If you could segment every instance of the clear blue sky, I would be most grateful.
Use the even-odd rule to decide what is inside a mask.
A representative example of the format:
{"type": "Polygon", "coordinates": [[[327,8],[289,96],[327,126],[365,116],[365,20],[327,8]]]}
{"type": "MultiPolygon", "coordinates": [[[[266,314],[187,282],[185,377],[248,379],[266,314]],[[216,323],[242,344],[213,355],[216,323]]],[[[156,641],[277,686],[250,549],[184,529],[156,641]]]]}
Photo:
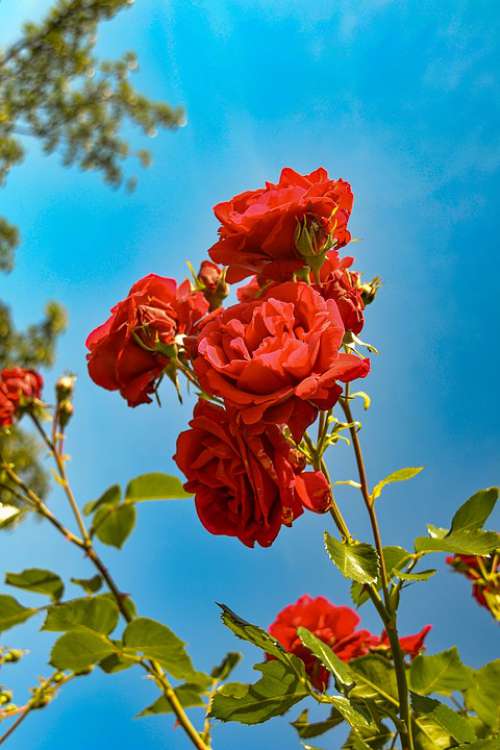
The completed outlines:
{"type": "MultiPolygon", "coordinates": [[[[182,278],[187,257],[197,265],[216,236],[212,204],[275,177],[284,164],[308,171],[320,165],[351,182],[357,199],[350,227],[362,241],[353,248],[367,276],[380,275],[385,284],[369,314],[364,336],[381,350],[366,386],[374,401],[361,433],[372,482],[401,466],[425,465],[425,472],[410,484],[388,490],[380,504],[384,542],[409,544],[430,521],[444,526],[456,507],[478,488],[499,483],[498,345],[500,149],[499,10],[491,0],[426,2],[378,0],[302,0],[142,0],[110,25],[99,42],[108,55],[132,48],[139,53],[142,67],[137,79],[148,94],[187,106],[188,126],[176,133],[160,134],[151,144],[156,159],[132,196],[109,190],[96,176],[67,171],[32,148],[24,166],[14,171],[1,195],[1,212],[21,226],[23,239],[14,273],[0,279],[1,296],[13,304],[18,325],[34,321],[50,297],[66,304],[72,325],[59,345],[58,372],[69,369],[79,374],[75,416],[67,448],[73,457],[70,470],[79,498],[88,501],[109,485],[148,470],[171,470],[175,438],[190,417],[190,403],[180,408],[173,394],[164,393],[163,410],[152,406],[129,410],[119,396],[99,390],[85,374],[84,339],[137,278],[151,272],[182,278]]],[[[214,601],[223,601],[249,619],[267,626],[278,610],[304,593],[327,595],[335,603],[349,602],[348,587],[325,559],[320,539],[327,518],[305,515],[268,550],[248,550],[234,540],[210,536],[200,525],[190,502],[141,506],[137,531],[121,555],[106,547],[104,554],[124,590],[133,593],[143,613],[165,621],[189,642],[199,668],[210,668],[226,650],[242,647],[219,622],[214,601]]],[[[49,709],[31,717],[11,747],[21,750],[50,750],[102,748],[183,750],[188,741],[163,718],[131,720],[151,699],[155,691],[137,674],[128,672],[112,678],[97,674],[67,688],[49,709]]],[[[444,570],[443,560],[435,557],[441,573],[426,586],[409,588],[401,606],[402,632],[413,632],[429,622],[435,626],[427,642],[431,653],[457,643],[466,662],[475,666],[495,656],[497,629],[487,613],[474,605],[465,580],[444,570]]],[[[17,571],[29,565],[62,569],[67,577],[87,574],[86,564],[43,525],[33,522],[1,540],[2,567],[17,571]]],[[[298,747],[295,735],[282,718],[261,727],[216,726],[216,750],[298,747]]],[[[2,674],[2,681],[16,684],[19,701],[33,676],[46,672],[41,652],[52,641],[31,623],[8,633],[8,643],[33,649],[22,665],[2,674]]],[[[14,38],[19,20],[47,3],[6,0],[0,4],[0,43],[14,38]]],[[[359,496],[347,487],[338,497],[357,535],[368,534],[359,496]]],[[[348,448],[333,452],[329,463],[337,479],[355,475],[348,448]]],[[[245,647],[245,663],[237,676],[250,679],[257,653],[245,647]]],[[[364,625],[376,631],[380,627],[369,610],[361,610],[364,625]]],[[[62,507],[62,498],[54,491],[53,508],[62,507]]]]}

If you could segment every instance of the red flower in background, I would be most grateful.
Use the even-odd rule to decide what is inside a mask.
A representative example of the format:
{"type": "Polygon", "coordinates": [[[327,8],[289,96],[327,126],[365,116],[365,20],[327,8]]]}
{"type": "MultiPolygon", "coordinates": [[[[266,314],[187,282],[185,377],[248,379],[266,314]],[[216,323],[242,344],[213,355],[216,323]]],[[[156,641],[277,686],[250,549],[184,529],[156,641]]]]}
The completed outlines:
{"type": "Polygon", "coordinates": [[[356,630],[361,618],[351,609],[345,606],[336,606],[321,596],[314,598],[304,594],[296,603],[284,608],[270,627],[269,632],[287,651],[296,655],[304,662],[307,674],[316,688],[322,691],[328,686],[329,673],[309,650],[302,643],[297,633],[298,627],[304,627],[329,646],[339,658],[346,662],[357,657],[367,654],[376,638],[366,630],[356,630]]]}
{"type": "Polygon", "coordinates": [[[304,282],[289,282],[269,288],[259,300],[229,307],[205,325],[200,334],[194,366],[202,386],[207,392],[222,397],[228,405],[238,410],[240,419],[246,424],[286,424],[296,440],[300,440],[304,431],[314,420],[319,409],[329,409],[335,404],[341,392],[337,381],[348,382],[358,377],[363,377],[369,372],[369,361],[350,354],[338,353],[345,333],[336,302],[325,299],[304,282]]]}
{"type": "Polygon", "coordinates": [[[154,390],[156,382],[170,362],[169,348],[177,344],[183,337],[192,334],[198,321],[208,312],[208,303],[201,292],[192,292],[188,280],[178,287],[174,279],[150,274],[133,285],[127,297],[112,308],[110,318],[90,334],[86,342],[89,352],[87,356],[89,373],[95,383],[108,390],[118,390],[131,407],[151,401],[150,395],[154,390]]]}
{"type": "Polygon", "coordinates": [[[330,490],[325,478],[318,472],[304,472],[304,457],[286,441],[278,427],[260,425],[250,429],[243,429],[226,410],[205,400],[200,400],[196,406],[189,430],[180,433],[174,459],[187,478],[185,489],[195,494],[195,504],[201,522],[209,532],[236,537],[251,548],[256,542],[262,546],[271,545],[283,524],[290,526],[295,519],[303,513],[303,506],[321,513],[327,510],[331,500],[330,490]]]}
{"type": "Polygon", "coordinates": [[[446,562],[457,572],[461,573],[472,581],[472,593],[479,605],[489,610],[494,617],[500,620],[500,555],[479,556],[455,554],[446,558],[446,562]]]}
{"type": "Polygon", "coordinates": [[[301,175],[290,168],[283,168],[278,184],[266,183],[265,188],[244,192],[214,207],[215,214],[221,223],[219,239],[208,252],[214,261],[228,266],[227,281],[232,284],[254,274],[279,281],[290,279],[293,273],[304,266],[305,262],[296,249],[295,238],[298,225],[305,219],[313,225],[320,227],[326,238],[330,235],[336,248],[346,245],[351,239],[347,226],[353,203],[353,197],[349,183],[342,180],[330,180],[326,169],[320,168],[306,175],[301,175]]]}
{"type": "Polygon", "coordinates": [[[12,425],[20,409],[34,400],[40,399],[43,386],[43,379],[41,375],[34,370],[17,367],[12,368],[5,368],[0,373],[0,426],[8,426],[12,425]]]}
{"type": "MultiPolygon", "coordinates": [[[[424,642],[427,635],[433,627],[430,625],[426,625],[421,631],[413,635],[405,636],[399,638],[400,647],[404,654],[409,656],[413,660],[424,648],[424,642]]],[[[384,630],[379,641],[376,645],[377,649],[381,647],[386,647],[390,650],[390,643],[386,631],[384,630]]]]}

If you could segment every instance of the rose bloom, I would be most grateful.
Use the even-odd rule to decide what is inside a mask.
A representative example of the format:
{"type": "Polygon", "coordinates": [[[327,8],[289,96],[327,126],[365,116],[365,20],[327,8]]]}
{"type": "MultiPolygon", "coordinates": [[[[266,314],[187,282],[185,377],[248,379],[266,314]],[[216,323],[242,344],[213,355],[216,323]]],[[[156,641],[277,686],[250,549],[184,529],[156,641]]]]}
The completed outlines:
{"type": "Polygon", "coordinates": [[[208,303],[201,292],[192,292],[188,280],[178,287],[174,279],[150,274],[133,285],[127,297],[112,308],[111,317],[88,336],[86,345],[89,350],[87,357],[89,374],[96,384],[108,390],[118,390],[131,406],[150,402],[157,381],[170,361],[168,352],[161,348],[171,346],[193,333],[196,325],[208,310],[208,303]]]}
{"type": "Polygon", "coordinates": [[[347,257],[340,259],[337,251],[329,251],[326,259],[320,270],[320,284],[314,286],[325,299],[332,299],[336,302],[346,330],[351,331],[356,335],[360,333],[364,324],[364,303],[359,281],[360,277],[358,273],[349,270],[355,258],[347,257]]]}
{"type": "Polygon", "coordinates": [[[5,426],[11,426],[17,413],[22,406],[34,400],[40,399],[43,386],[43,379],[41,375],[34,370],[17,367],[3,369],[0,373],[0,425],[5,426]]]}
{"type": "MultiPolygon", "coordinates": [[[[316,283],[311,272],[310,281],[324,299],[333,299],[337,305],[346,331],[351,331],[356,335],[360,333],[364,324],[364,313],[365,303],[363,299],[359,273],[349,270],[355,259],[351,257],[339,258],[337,251],[329,251],[320,270],[320,284],[316,283]]],[[[270,286],[270,283],[261,285],[257,276],[253,276],[248,283],[237,289],[237,299],[241,302],[259,299],[270,286]]]]}
{"type": "Polygon", "coordinates": [[[304,507],[320,512],[327,511],[331,501],[330,489],[324,475],[319,472],[304,472],[305,458],[286,441],[278,427],[274,425],[242,428],[226,410],[201,398],[195,408],[189,430],[179,434],[174,460],[187,478],[185,489],[195,494],[195,505],[201,522],[210,533],[235,537],[251,548],[256,542],[265,548],[273,543],[282,525],[290,525],[303,511],[304,507]]]}
{"type": "Polygon", "coordinates": [[[361,618],[351,609],[345,606],[336,606],[322,596],[314,598],[304,594],[296,603],[284,608],[270,627],[269,632],[286,650],[297,656],[304,662],[307,673],[313,684],[318,690],[323,691],[327,688],[329,680],[329,672],[302,643],[297,633],[298,627],[304,627],[329,646],[339,658],[346,662],[368,653],[373,642],[379,640],[366,630],[356,630],[361,618]]]}
{"type": "MultiPolygon", "coordinates": [[[[430,625],[425,625],[419,633],[407,636],[403,636],[399,638],[400,647],[404,654],[409,656],[413,660],[424,648],[424,642],[427,635],[433,627],[430,625]]],[[[386,631],[384,630],[379,641],[376,645],[376,650],[382,647],[390,648],[390,643],[386,631]]]]}
{"type": "Polygon", "coordinates": [[[351,240],[347,225],[352,208],[353,197],[349,183],[342,180],[330,180],[326,169],[320,168],[307,175],[301,175],[290,168],[283,168],[278,184],[266,183],[265,188],[244,192],[214,207],[214,212],[221,224],[219,231],[219,240],[208,252],[214,261],[228,266],[227,282],[234,283],[254,274],[259,274],[269,279],[282,280],[290,279],[292,274],[304,266],[305,262],[296,249],[295,234],[298,226],[306,217],[309,222],[321,226],[326,238],[330,232],[337,249],[345,245],[351,240]]]}
{"type": "Polygon", "coordinates": [[[495,612],[500,612],[500,556],[486,556],[482,557],[470,555],[465,555],[455,554],[446,558],[446,562],[453,567],[455,571],[460,572],[473,582],[472,589],[472,593],[479,605],[488,609],[498,618],[495,612]],[[485,580],[483,570],[485,570],[490,576],[489,580],[485,580]],[[479,561],[481,559],[482,569],[479,561]]]}
{"type": "Polygon", "coordinates": [[[237,409],[241,419],[247,425],[261,422],[288,425],[296,442],[300,440],[306,427],[313,422],[319,409],[329,409],[335,404],[341,392],[337,381],[348,382],[358,377],[363,377],[369,372],[369,361],[339,351],[344,335],[344,326],[336,303],[332,300],[325,300],[314,289],[303,282],[289,282],[269,288],[259,300],[238,304],[228,308],[202,327],[198,343],[198,354],[194,360],[194,366],[202,386],[207,392],[222,397],[227,404],[237,409]]]}

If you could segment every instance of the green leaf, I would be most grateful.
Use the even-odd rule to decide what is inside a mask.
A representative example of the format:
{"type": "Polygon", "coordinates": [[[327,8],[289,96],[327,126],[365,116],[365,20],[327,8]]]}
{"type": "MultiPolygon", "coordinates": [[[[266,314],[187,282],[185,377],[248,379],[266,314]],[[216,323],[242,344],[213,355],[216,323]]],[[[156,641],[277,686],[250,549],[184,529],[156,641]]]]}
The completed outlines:
{"type": "Polygon", "coordinates": [[[292,662],[301,664],[303,669],[303,663],[298,659],[292,655],[287,653],[279,643],[268,633],[259,627],[244,620],[231,610],[225,604],[219,604],[222,610],[222,621],[236,636],[251,643],[286,664],[290,664],[292,662]]]}
{"type": "Polygon", "coordinates": [[[421,695],[428,695],[432,693],[439,693],[445,695],[450,695],[455,691],[463,690],[471,686],[472,682],[471,670],[461,662],[457,649],[455,647],[437,654],[428,656],[422,655],[417,656],[412,663],[409,675],[409,684],[412,691],[421,695]]]}
{"type": "MultiPolygon", "coordinates": [[[[398,546],[387,546],[383,548],[383,553],[387,571],[389,576],[392,577],[396,569],[405,562],[411,560],[412,554],[403,548],[398,546]]],[[[351,586],[351,597],[354,604],[358,607],[369,600],[369,593],[366,585],[354,581],[351,586]]],[[[377,589],[382,588],[379,574],[376,583],[377,589]]]]}
{"type": "Polygon", "coordinates": [[[458,714],[449,707],[434,699],[413,694],[412,699],[412,706],[418,715],[424,714],[428,720],[432,720],[458,742],[472,742],[477,738],[474,729],[466,718],[458,714]]]}
{"type": "Polygon", "coordinates": [[[371,495],[373,501],[377,499],[381,494],[384,487],[392,483],[406,481],[411,479],[420,473],[423,469],[423,467],[408,467],[406,468],[400,469],[392,473],[375,485],[371,495]]]}
{"type": "Polygon", "coordinates": [[[131,504],[122,504],[115,506],[104,506],[98,509],[94,517],[93,528],[95,534],[99,540],[105,544],[119,548],[121,548],[135,526],[136,518],[136,513],[135,506],[131,504]]]}
{"type": "Polygon", "coordinates": [[[128,624],[123,636],[123,643],[125,647],[125,653],[136,652],[142,653],[145,658],[157,660],[173,676],[179,679],[188,678],[194,674],[193,668],[190,659],[185,650],[183,642],[166,626],[152,619],[140,617],[128,624]]]}
{"type": "Polygon", "coordinates": [[[58,669],[66,669],[78,672],[96,664],[117,650],[113,643],[104,635],[84,627],[80,627],[69,631],[60,637],[55,643],[51,653],[50,663],[58,669]]]}
{"type": "Polygon", "coordinates": [[[370,654],[351,661],[349,665],[354,677],[356,684],[350,695],[353,698],[385,700],[393,704],[398,704],[398,696],[396,675],[392,662],[386,658],[376,654],[370,654]]]}
{"type": "Polygon", "coordinates": [[[480,719],[497,733],[500,729],[500,713],[498,710],[498,701],[500,694],[500,660],[497,659],[478,670],[472,670],[472,684],[465,692],[465,703],[468,709],[476,712],[480,719]]]}
{"type": "Polygon", "coordinates": [[[371,722],[356,708],[352,704],[349,699],[342,697],[331,697],[329,700],[350,726],[357,731],[361,732],[367,729],[371,726],[371,722]]]}
{"type": "Polygon", "coordinates": [[[48,608],[46,619],[41,630],[57,632],[71,630],[79,626],[83,626],[99,633],[107,635],[116,628],[119,617],[119,611],[115,602],[106,597],[97,597],[89,598],[85,597],[54,605],[48,608]]]}
{"type": "Polygon", "coordinates": [[[320,736],[343,722],[343,718],[336,709],[332,708],[329,718],[323,721],[310,723],[308,709],[304,709],[294,722],[290,723],[296,730],[299,736],[303,739],[308,739],[320,736]]]}
{"type": "MultiPolygon", "coordinates": [[[[202,695],[198,686],[187,683],[176,687],[174,691],[181,704],[184,708],[199,707],[203,707],[207,704],[202,700],[202,695]]],[[[171,705],[163,695],[152,704],[139,713],[137,717],[143,717],[160,714],[168,714],[173,712],[171,705]]]]}
{"type": "Polygon", "coordinates": [[[443,538],[436,538],[420,537],[415,540],[415,548],[417,552],[448,552],[462,554],[481,555],[485,555],[489,554],[497,549],[500,543],[500,536],[495,532],[491,532],[479,530],[459,530],[443,538]]]}
{"type": "Polygon", "coordinates": [[[304,627],[299,627],[297,632],[303,645],[311,651],[326,669],[334,676],[337,687],[341,692],[348,692],[353,687],[355,682],[353,674],[349,667],[335,654],[329,646],[304,627]]]}
{"type": "Polygon", "coordinates": [[[121,489],[119,485],[115,484],[110,487],[96,500],[86,503],[83,507],[83,511],[85,515],[89,515],[95,512],[100,507],[118,505],[121,499],[121,489]]]}
{"type": "Polygon", "coordinates": [[[60,577],[56,574],[47,570],[34,568],[25,570],[20,573],[6,573],[5,580],[6,584],[25,590],[48,595],[54,601],[59,601],[64,592],[64,585],[60,577]]]}
{"type": "Polygon", "coordinates": [[[221,687],[217,692],[213,700],[210,715],[222,721],[234,721],[249,725],[263,722],[273,717],[284,714],[295,704],[308,694],[305,686],[288,665],[276,660],[272,660],[254,667],[261,672],[262,676],[255,684],[249,685],[237,683],[229,683],[221,687]]]}
{"type": "Polygon", "coordinates": [[[5,631],[16,625],[24,622],[38,612],[38,609],[34,608],[27,608],[21,605],[14,597],[7,595],[0,595],[0,633],[5,631]]]}
{"type": "Polygon", "coordinates": [[[452,534],[460,530],[474,530],[481,529],[493,510],[498,498],[498,488],[495,487],[487,489],[481,490],[476,493],[463,504],[453,516],[450,532],[452,534]]]}
{"type": "Polygon", "coordinates": [[[173,499],[184,499],[191,498],[192,494],[185,491],[180,480],[176,477],[160,473],[149,473],[137,477],[129,482],[127,486],[125,495],[126,501],[133,502],[173,499]]]}
{"type": "Polygon", "coordinates": [[[112,653],[99,662],[99,666],[106,674],[112,674],[123,671],[137,664],[137,659],[134,657],[129,657],[122,654],[112,653]]]}
{"type": "Polygon", "coordinates": [[[101,589],[103,582],[102,577],[98,574],[97,574],[91,578],[87,579],[70,578],[71,582],[81,587],[88,595],[95,593],[101,589]]]}
{"type": "Polygon", "coordinates": [[[375,583],[377,579],[378,567],[378,561],[376,551],[371,545],[357,542],[352,544],[345,542],[339,542],[327,532],[325,532],[325,541],[326,549],[332,561],[346,578],[365,584],[375,583]]]}
{"type": "Polygon", "coordinates": [[[214,680],[225,681],[230,675],[241,660],[242,656],[239,652],[229,652],[224,658],[221,663],[212,669],[211,676],[214,680]]]}
{"type": "Polygon", "coordinates": [[[499,743],[500,737],[497,736],[493,737],[479,740],[470,744],[457,746],[454,750],[498,750],[499,743]]]}

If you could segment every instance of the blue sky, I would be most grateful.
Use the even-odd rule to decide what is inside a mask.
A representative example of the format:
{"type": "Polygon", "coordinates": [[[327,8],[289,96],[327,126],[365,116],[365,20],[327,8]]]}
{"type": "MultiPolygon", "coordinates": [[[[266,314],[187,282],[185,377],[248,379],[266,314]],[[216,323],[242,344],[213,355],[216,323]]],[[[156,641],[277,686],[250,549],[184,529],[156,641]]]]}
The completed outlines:
{"type": "MultiPolygon", "coordinates": [[[[365,276],[380,275],[385,283],[369,314],[364,336],[381,350],[365,386],[374,399],[361,434],[373,483],[400,466],[425,465],[425,472],[411,483],[389,489],[379,505],[384,543],[410,545],[428,521],[444,526],[457,506],[477,489],[499,483],[498,344],[498,221],[500,150],[499,128],[498,31],[500,12],[490,0],[429,2],[378,0],[298,2],[279,0],[142,0],[103,31],[99,43],[105,55],[135,48],[142,64],[136,80],[147,94],[187,107],[187,127],[151,140],[155,164],[141,175],[134,195],[110,191],[97,176],[62,169],[56,156],[46,160],[32,143],[25,164],[14,171],[1,195],[1,213],[20,225],[23,240],[12,275],[0,279],[1,297],[13,304],[19,327],[38,318],[47,299],[59,299],[68,309],[71,326],[59,345],[57,373],[69,369],[79,376],[74,419],[68,445],[73,483],[82,502],[98,495],[105,487],[149,470],[173,470],[174,439],[190,418],[190,401],[181,408],[172,393],[163,392],[163,407],[128,408],[118,395],[98,390],[85,374],[84,339],[137,279],[150,272],[183,278],[188,257],[196,266],[216,237],[212,204],[277,177],[284,164],[306,172],[320,165],[351,182],[357,199],[350,226],[361,242],[352,247],[365,276]]],[[[336,603],[349,603],[348,586],[327,563],[320,540],[327,519],[308,514],[282,533],[271,549],[248,550],[234,540],[210,536],[200,525],[190,502],[140,507],[138,529],[122,554],[106,548],[103,553],[124,589],[133,593],[142,613],[163,620],[188,641],[198,667],[208,669],[229,649],[242,648],[246,659],[237,676],[250,679],[257,654],[237,643],[219,622],[214,601],[223,601],[247,618],[267,626],[281,608],[305,593],[326,595],[336,603]]],[[[111,747],[182,750],[188,741],[163,718],[130,720],[154,696],[152,687],[132,671],[112,678],[97,674],[67,688],[49,709],[32,716],[11,746],[25,750],[63,750],[71,731],[71,750],[111,747]]],[[[401,632],[414,632],[428,622],[435,625],[428,641],[431,653],[457,643],[467,664],[478,665],[496,655],[496,627],[486,612],[473,605],[465,580],[444,570],[443,559],[435,558],[441,573],[425,586],[408,589],[401,608],[401,632]]],[[[42,524],[31,522],[1,541],[3,566],[15,571],[30,566],[62,569],[67,577],[88,574],[86,563],[42,524]]],[[[262,727],[216,726],[216,749],[298,746],[286,720],[278,719],[262,727]]],[[[51,641],[33,622],[8,634],[9,645],[31,648],[30,656],[1,678],[17,688],[19,701],[35,675],[46,673],[44,657],[51,641]]],[[[0,7],[0,44],[15,38],[19,22],[48,3],[4,0],[0,7]]],[[[347,487],[338,497],[358,536],[369,535],[360,499],[347,487]]],[[[341,447],[330,455],[330,467],[339,480],[355,476],[349,449],[341,447]]],[[[363,625],[378,631],[375,615],[362,608],[363,625]]],[[[54,490],[53,508],[63,508],[62,497],[54,490]]]]}

